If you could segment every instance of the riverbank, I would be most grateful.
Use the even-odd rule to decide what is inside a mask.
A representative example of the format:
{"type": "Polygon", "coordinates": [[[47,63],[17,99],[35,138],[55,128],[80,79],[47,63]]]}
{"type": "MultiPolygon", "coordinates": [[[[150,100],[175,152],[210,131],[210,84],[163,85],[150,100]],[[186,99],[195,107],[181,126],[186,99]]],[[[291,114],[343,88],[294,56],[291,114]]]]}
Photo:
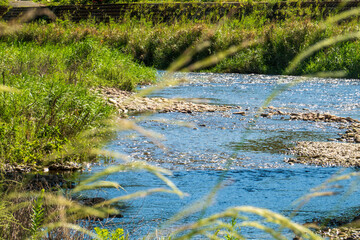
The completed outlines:
{"type": "Polygon", "coordinates": [[[296,156],[293,158],[288,158],[284,161],[290,164],[299,163],[297,164],[316,165],[326,167],[342,166],[343,167],[356,167],[360,166],[360,122],[358,119],[354,119],[350,117],[342,117],[327,113],[314,112],[308,111],[290,112],[270,106],[264,110],[264,112],[260,114],[261,117],[272,118],[279,118],[285,121],[299,121],[318,122],[335,123],[339,129],[343,129],[344,133],[340,135],[337,139],[328,139],[328,142],[322,142],[302,141],[296,142],[296,147],[290,148],[289,154],[296,156]]]}
{"type": "Polygon", "coordinates": [[[360,167],[360,144],[347,143],[335,142],[298,142],[295,147],[290,152],[298,157],[285,160],[289,163],[296,163],[316,165],[326,167],[342,166],[343,167],[360,167]]]}
{"type": "MultiPolygon", "coordinates": [[[[219,54],[230,54],[225,58],[212,59],[189,69],[196,71],[205,71],[223,73],[229,73],[289,74],[286,69],[293,58],[303,50],[324,39],[348,34],[357,31],[357,19],[345,21],[336,24],[322,24],[323,17],[303,17],[295,14],[290,8],[285,18],[274,22],[263,17],[263,10],[259,9],[256,13],[242,16],[241,20],[228,18],[219,23],[214,23],[209,20],[192,21],[187,19],[179,20],[173,24],[161,23],[155,23],[148,19],[144,18],[140,20],[129,17],[125,20],[120,22],[99,23],[89,20],[76,23],[66,20],[58,20],[52,23],[34,23],[23,25],[15,32],[3,33],[0,40],[4,42],[31,42],[39,45],[52,43],[71,44],[87,39],[91,39],[98,44],[132,56],[135,61],[140,62],[149,67],[164,70],[188,49],[192,49],[203,42],[207,43],[194,52],[191,60],[175,70],[179,70],[209,56],[219,54]],[[225,52],[233,46],[240,46],[236,51],[225,52]]],[[[355,37],[348,40],[319,50],[299,64],[291,74],[299,75],[333,71],[343,71],[343,76],[351,78],[358,78],[360,73],[359,68],[360,56],[356,51],[359,47],[360,43],[355,37]]]]}
{"type": "Polygon", "coordinates": [[[108,123],[103,122],[116,113],[115,109],[107,104],[102,98],[92,92],[89,88],[97,86],[115,86],[121,89],[131,91],[139,83],[152,83],[155,79],[155,70],[136,63],[127,55],[114,51],[91,40],[85,39],[68,45],[47,43],[40,45],[32,43],[12,41],[0,42],[0,63],[1,83],[13,89],[8,92],[0,92],[0,162],[6,170],[41,170],[45,168],[58,169],[78,169],[79,163],[96,161],[97,157],[89,155],[90,149],[100,147],[112,138],[113,133],[109,132],[101,133],[108,123]],[[95,136],[93,140],[85,142],[78,138],[85,133],[95,136]]]}

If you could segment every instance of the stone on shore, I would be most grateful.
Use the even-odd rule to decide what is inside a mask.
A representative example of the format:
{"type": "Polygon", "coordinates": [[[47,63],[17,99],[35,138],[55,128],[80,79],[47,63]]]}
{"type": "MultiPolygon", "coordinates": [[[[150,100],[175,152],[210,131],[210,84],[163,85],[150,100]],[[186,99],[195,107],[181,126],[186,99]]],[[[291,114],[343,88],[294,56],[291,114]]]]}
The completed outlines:
{"type": "Polygon", "coordinates": [[[259,115],[262,117],[269,117],[267,118],[277,115],[286,115],[290,117],[291,118],[288,119],[293,120],[312,121],[315,122],[321,121],[326,122],[349,123],[360,123],[360,121],[356,119],[354,119],[350,117],[342,117],[334,115],[328,113],[310,112],[286,112],[279,110],[274,107],[270,106],[270,107],[266,108],[264,112],[259,115]]]}
{"type": "MultiPolygon", "coordinates": [[[[171,112],[179,112],[183,113],[204,112],[227,111],[239,107],[224,106],[205,104],[201,103],[197,103],[181,100],[156,97],[152,98],[136,96],[136,94],[129,92],[120,90],[115,88],[106,87],[102,87],[97,89],[106,100],[110,104],[114,105],[120,113],[134,112],[132,113],[151,112],[158,112],[162,113],[171,112]]],[[[236,112],[235,114],[245,115],[245,112],[236,112]]]]}
{"type": "Polygon", "coordinates": [[[360,145],[353,143],[331,142],[315,142],[306,141],[302,142],[298,142],[296,146],[290,150],[290,153],[295,155],[297,158],[291,158],[284,161],[291,163],[298,163],[310,165],[317,165],[327,167],[335,166],[350,167],[356,167],[360,166],[360,145]]]}

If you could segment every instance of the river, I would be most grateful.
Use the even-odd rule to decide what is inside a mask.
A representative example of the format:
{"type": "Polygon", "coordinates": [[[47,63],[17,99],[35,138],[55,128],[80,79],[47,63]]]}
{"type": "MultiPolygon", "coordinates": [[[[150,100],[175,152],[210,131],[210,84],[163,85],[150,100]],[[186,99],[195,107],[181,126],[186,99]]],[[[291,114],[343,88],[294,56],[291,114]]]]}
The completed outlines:
{"type": "MultiPolygon", "coordinates": [[[[283,159],[291,157],[286,152],[297,141],[325,141],[336,138],[345,131],[339,128],[339,123],[292,121],[278,117],[270,118],[255,118],[255,114],[268,96],[280,86],[295,81],[296,77],[255,75],[193,73],[189,74],[178,74],[177,77],[185,77],[188,81],[177,86],[167,88],[152,94],[151,97],[181,98],[199,101],[204,103],[235,106],[240,106],[246,113],[245,117],[233,113],[239,109],[226,112],[190,113],[168,113],[156,114],[142,118],[138,125],[163,135],[165,139],[161,141],[168,150],[159,149],[150,139],[135,132],[119,132],[117,139],[107,146],[108,150],[127,154],[135,160],[142,160],[154,165],[169,169],[174,173],[169,178],[188,196],[181,199],[175,195],[161,193],[127,202],[123,212],[124,218],[117,218],[105,223],[114,227],[121,227],[130,233],[133,239],[160,228],[162,223],[181,210],[206,196],[221,176],[225,176],[223,187],[219,190],[213,203],[205,212],[205,216],[224,210],[229,207],[247,205],[265,208],[289,216],[296,207],[293,202],[310,192],[311,188],[318,186],[334,175],[342,171],[346,172],[357,171],[355,168],[343,169],[336,167],[329,168],[285,163],[283,159]]],[[[311,78],[300,83],[275,97],[270,105],[290,112],[313,111],[325,112],[345,117],[360,119],[360,82],[356,80],[324,79],[311,78]]],[[[349,180],[339,183],[342,187],[335,190],[341,194],[330,197],[320,197],[312,200],[298,211],[293,220],[300,223],[310,222],[314,220],[329,217],[351,218],[360,210],[359,193],[349,180]]],[[[106,180],[117,182],[129,193],[156,187],[165,187],[164,183],[152,174],[144,172],[121,172],[107,177],[106,180]]],[[[269,235],[258,230],[250,229],[242,229],[242,233],[250,239],[270,239],[269,235]]],[[[109,198],[125,194],[124,190],[93,191],[93,195],[109,198]]],[[[200,214],[194,214],[174,224],[176,226],[196,220],[200,214]]],[[[92,172],[102,171],[106,166],[93,167],[92,172]]],[[[134,120],[139,120],[140,116],[133,116],[134,120]]],[[[294,235],[286,233],[289,238],[294,235]]]]}

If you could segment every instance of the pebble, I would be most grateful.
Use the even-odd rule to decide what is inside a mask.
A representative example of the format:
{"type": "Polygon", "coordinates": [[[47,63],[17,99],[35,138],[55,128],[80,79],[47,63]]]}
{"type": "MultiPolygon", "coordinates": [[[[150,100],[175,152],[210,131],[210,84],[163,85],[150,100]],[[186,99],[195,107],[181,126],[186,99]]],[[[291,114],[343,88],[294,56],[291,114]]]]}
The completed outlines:
{"type": "Polygon", "coordinates": [[[337,239],[338,240],[345,240],[360,239],[360,229],[358,228],[341,227],[339,228],[327,228],[317,231],[317,235],[318,234],[327,239],[333,240],[337,239]]]}
{"type": "Polygon", "coordinates": [[[310,165],[317,165],[327,167],[333,166],[354,167],[360,167],[360,146],[359,144],[340,142],[318,142],[304,141],[302,142],[297,142],[296,146],[290,150],[290,153],[296,156],[296,158],[286,159],[285,162],[294,163],[298,163],[310,165]]]}
{"type": "Polygon", "coordinates": [[[114,104],[116,105],[117,103],[117,101],[111,98],[108,99],[109,103],[114,104]]]}
{"type": "Polygon", "coordinates": [[[347,129],[345,133],[343,134],[340,135],[342,136],[338,139],[341,141],[343,141],[351,143],[360,143],[360,124],[358,123],[352,123],[351,125],[346,127],[347,129]]]}
{"type": "MultiPolygon", "coordinates": [[[[231,109],[238,109],[241,107],[222,106],[197,103],[189,102],[182,100],[170,99],[162,98],[154,97],[156,98],[140,97],[136,96],[135,93],[120,90],[115,88],[105,87],[101,87],[94,90],[99,91],[103,98],[107,100],[108,103],[117,107],[119,113],[138,112],[161,112],[159,113],[176,112],[187,113],[189,114],[195,112],[208,112],[223,111],[227,111],[231,109]]],[[[245,112],[236,112],[233,114],[245,115],[245,112]]]]}
{"type": "Polygon", "coordinates": [[[239,115],[245,116],[245,112],[243,111],[239,111],[241,112],[235,112],[232,114],[239,115]]]}
{"type": "Polygon", "coordinates": [[[302,112],[298,113],[294,112],[286,112],[279,110],[272,106],[271,106],[264,110],[267,112],[265,112],[260,114],[261,117],[271,117],[275,115],[286,115],[290,116],[290,120],[295,120],[312,121],[316,122],[317,121],[331,122],[346,123],[360,123],[360,121],[356,119],[354,119],[350,117],[341,117],[327,113],[309,112],[302,112]]]}

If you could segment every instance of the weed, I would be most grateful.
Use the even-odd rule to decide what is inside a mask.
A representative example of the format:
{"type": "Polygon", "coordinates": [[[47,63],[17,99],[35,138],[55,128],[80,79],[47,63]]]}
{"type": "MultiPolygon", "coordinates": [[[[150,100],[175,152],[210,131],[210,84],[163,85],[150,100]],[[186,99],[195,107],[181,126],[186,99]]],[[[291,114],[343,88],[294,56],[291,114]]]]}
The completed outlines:
{"type": "Polygon", "coordinates": [[[44,208],[43,204],[44,198],[44,194],[45,192],[43,188],[40,195],[37,199],[36,198],[32,207],[32,211],[31,222],[30,234],[32,237],[32,238],[36,239],[36,237],[34,237],[37,233],[41,231],[41,229],[40,228],[44,220],[44,208]]]}
{"type": "Polygon", "coordinates": [[[128,235],[125,235],[123,229],[119,228],[113,231],[110,231],[106,229],[101,229],[97,227],[94,229],[96,233],[101,240],[124,240],[128,239],[128,235]]]}
{"type": "MultiPolygon", "coordinates": [[[[0,158],[2,163],[13,164],[22,164],[37,166],[42,166],[47,155],[62,150],[62,146],[66,143],[79,132],[87,129],[101,126],[100,121],[109,116],[112,112],[111,108],[103,103],[104,102],[84,87],[69,85],[60,80],[52,78],[38,78],[26,75],[21,78],[15,77],[9,77],[13,87],[22,91],[19,93],[6,93],[0,96],[1,100],[1,110],[0,137],[1,141],[0,148],[0,158]],[[7,107],[12,104],[12,108],[7,107]]],[[[81,157],[77,160],[81,161],[81,157]]]]}

